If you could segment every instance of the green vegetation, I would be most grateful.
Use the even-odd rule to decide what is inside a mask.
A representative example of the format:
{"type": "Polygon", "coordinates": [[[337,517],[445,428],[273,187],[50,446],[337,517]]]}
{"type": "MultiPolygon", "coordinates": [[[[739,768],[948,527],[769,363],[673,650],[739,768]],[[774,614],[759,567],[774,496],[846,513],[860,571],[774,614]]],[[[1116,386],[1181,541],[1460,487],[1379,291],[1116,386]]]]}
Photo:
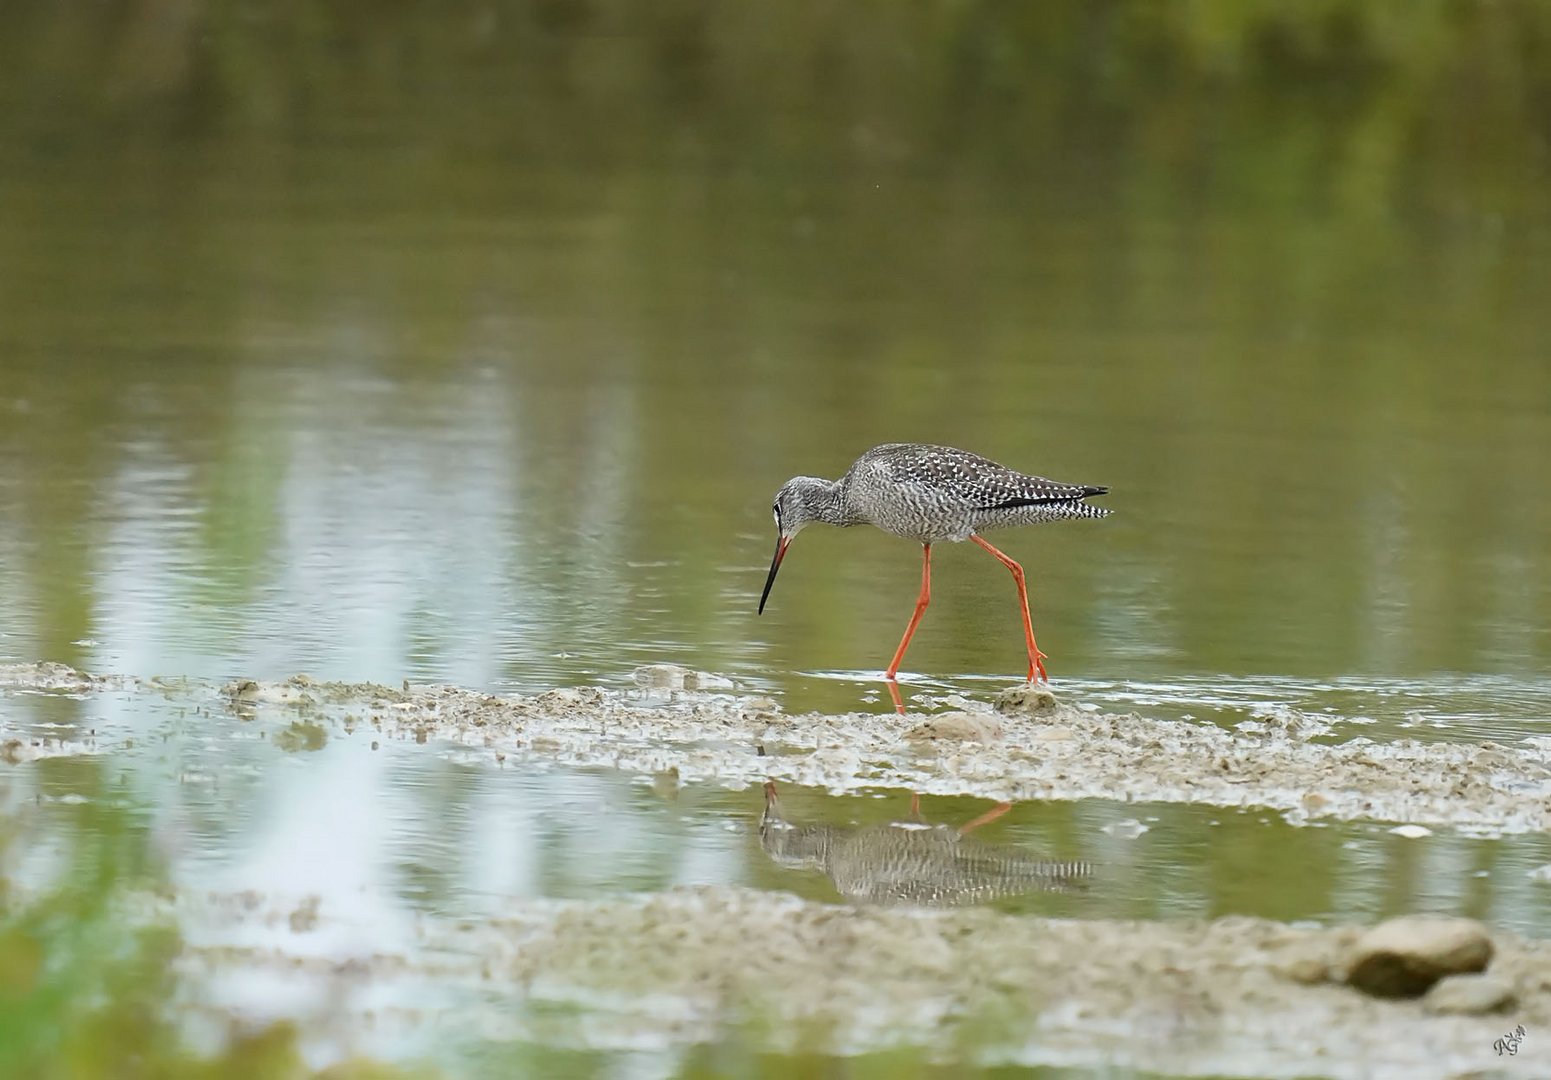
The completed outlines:
{"type": "MultiPolygon", "coordinates": [[[[255,1030],[233,1029],[223,1051],[211,1058],[192,1053],[185,1047],[173,1003],[177,986],[172,966],[181,947],[177,932],[168,926],[140,926],[124,912],[125,902],[134,890],[162,889],[147,853],[145,832],[129,810],[89,802],[72,807],[72,845],[61,876],[38,895],[18,896],[16,886],[0,876],[0,1076],[38,1080],[310,1080],[408,1080],[414,1074],[365,1062],[344,1063],[320,1074],[306,1066],[298,1050],[295,1030],[286,1023],[255,1030]]],[[[0,819],[0,865],[23,831],[15,819],[0,819]]]]}
{"type": "Polygon", "coordinates": [[[951,0],[909,6],[805,0],[776,6],[695,0],[642,4],[624,0],[367,4],[298,1],[264,9],[225,0],[39,6],[9,12],[0,46],[0,105],[44,147],[83,129],[126,154],[144,138],[169,142],[279,132],[292,139],[387,137],[403,147],[437,148],[414,171],[463,155],[499,153],[515,165],[566,162],[597,167],[672,161],[800,174],[822,162],[852,170],[901,168],[1017,179],[1063,172],[1075,183],[1099,173],[1135,195],[1187,200],[1216,189],[1253,202],[1329,199],[1360,212],[1382,212],[1392,199],[1444,210],[1446,191],[1468,182],[1500,212],[1522,204],[1526,181],[1546,172],[1551,102],[1551,5],[1543,1],[1332,0],[1157,4],[1143,0],[1054,0],[1028,4],[951,0]]]}

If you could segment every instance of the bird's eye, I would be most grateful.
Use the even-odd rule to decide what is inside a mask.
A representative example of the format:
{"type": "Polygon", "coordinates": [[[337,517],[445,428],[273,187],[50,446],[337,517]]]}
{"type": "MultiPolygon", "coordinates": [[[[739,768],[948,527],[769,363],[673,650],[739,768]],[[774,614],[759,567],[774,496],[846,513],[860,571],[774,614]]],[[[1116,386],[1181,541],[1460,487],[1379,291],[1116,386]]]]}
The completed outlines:
{"type": "Polygon", "coordinates": [[[780,518],[780,508],[778,503],[772,505],[772,511],[775,521],[779,526],[780,518]]]}

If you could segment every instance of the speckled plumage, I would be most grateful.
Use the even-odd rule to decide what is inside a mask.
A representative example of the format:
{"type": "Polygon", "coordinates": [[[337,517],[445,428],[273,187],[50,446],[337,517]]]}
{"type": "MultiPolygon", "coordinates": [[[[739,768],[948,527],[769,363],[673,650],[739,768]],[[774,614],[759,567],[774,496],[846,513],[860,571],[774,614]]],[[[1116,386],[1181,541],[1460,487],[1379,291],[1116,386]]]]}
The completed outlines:
{"type": "Polygon", "coordinates": [[[1084,500],[1108,492],[1105,487],[1065,483],[1018,472],[982,456],[953,448],[923,444],[883,444],[864,453],[836,482],[802,475],[786,482],[772,505],[778,526],[784,534],[794,535],[813,520],[842,527],[868,523],[890,533],[925,543],[961,541],[987,529],[1029,525],[1071,518],[1102,518],[1110,512],[1084,500]]]}
{"type": "Polygon", "coordinates": [[[840,497],[848,517],[920,542],[960,541],[987,529],[1036,524],[1068,518],[1102,518],[1110,511],[1084,502],[1087,497],[1105,494],[1107,488],[1066,483],[1017,472],[977,454],[942,446],[903,443],[879,445],[861,456],[838,482],[840,497]]]}
{"type": "Polygon", "coordinates": [[[884,905],[903,904],[944,907],[987,902],[1038,891],[1067,891],[1084,887],[1093,869],[1085,862],[1042,860],[1017,847],[982,842],[944,825],[904,822],[848,827],[825,824],[793,825],[781,817],[777,802],[767,786],[766,809],[760,821],[760,845],[775,863],[794,869],[818,869],[830,878],[838,892],[851,902],[884,905]]]}
{"type": "Polygon", "coordinates": [[[1043,656],[1035,643],[1022,567],[979,536],[988,529],[1036,524],[1064,519],[1105,517],[1110,512],[1085,500],[1108,492],[1106,487],[1065,483],[1015,471],[978,454],[931,444],[895,443],[877,446],[860,456],[837,481],[797,475],[779,489],[772,508],[778,532],[777,546],[758,608],[762,613],[790,540],[813,521],[844,527],[867,524],[923,544],[923,577],[916,612],[884,677],[893,679],[930,596],[930,548],[933,543],[973,540],[1010,569],[1017,585],[1029,659],[1029,678],[1044,677],[1043,656]]]}

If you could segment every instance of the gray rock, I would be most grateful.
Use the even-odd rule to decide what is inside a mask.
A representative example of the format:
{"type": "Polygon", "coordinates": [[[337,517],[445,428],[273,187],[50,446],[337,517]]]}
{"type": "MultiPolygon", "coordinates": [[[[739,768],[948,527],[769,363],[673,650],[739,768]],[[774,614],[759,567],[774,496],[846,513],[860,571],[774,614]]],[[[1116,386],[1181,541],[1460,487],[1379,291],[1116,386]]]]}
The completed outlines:
{"type": "Polygon", "coordinates": [[[1329,981],[1331,965],[1325,950],[1307,946],[1295,946],[1280,951],[1273,959],[1271,964],[1272,970],[1285,979],[1304,985],[1315,985],[1329,981]]]}
{"type": "Polygon", "coordinates": [[[1448,976],[1437,982],[1426,996],[1423,1005],[1429,1012],[1472,1015],[1503,1011],[1517,1004],[1514,986],[1508,980],[1489,974],[1462,974],[1448,976]]]}
{"type": "Polygon", "coordinates": [[[1031,715],[1053,711],[1059,706],[1058,699],[1049,690],[1034,684],[1013,686],[997,694],[993,702],[995,709],[1005,714],[1027,714],[1031,715]]]}
{"type": "Polygon", "coordinates": [[[986,743],[996,742],[1003,737],[1003,728],[995,716],[974,714],[966,712],[951,712],[931,716],[905,732],[904,737],[908,742],[923,743],[968,741],[986,743]]]}
{"type": "Polygon", "coordinates": [[[1471,919],[1424,916],[1408,916],[1387,921],[1366,932],[1355,944],[1347,961],[1346,982],[1376,997],[1417,997],[1427,992],[1436,982],[1448,975],[1483,971],[1490,960],[1494,949],[1484,926],[1471,919]]]}
{"type": "Polygon", "coordinates": [[[633,671],[633,679],[638,685],[652,689],[702,691],[731,689],[735,686],[730,679],[710,672],[696,671],[673,663],[658,663],[640,666],[633,671]]]}

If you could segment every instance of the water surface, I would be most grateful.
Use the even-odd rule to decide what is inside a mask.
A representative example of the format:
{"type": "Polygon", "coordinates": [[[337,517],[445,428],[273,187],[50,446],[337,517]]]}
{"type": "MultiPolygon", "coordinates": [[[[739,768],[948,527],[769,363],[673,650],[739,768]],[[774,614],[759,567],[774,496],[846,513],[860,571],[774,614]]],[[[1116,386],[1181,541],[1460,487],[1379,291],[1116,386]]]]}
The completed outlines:
{"type": "MultiPolygon", "coordinates": [[[[188,139],[130,131],[109,154],[78,138],[12,147],[0,187],[8,284],[0,293],[0,654],[122,672],[434,680],[518,690],[624,678],[641,662],[673,660],[828,708],[857,699],[802,672],[882,670],[911,610],[920,566],[915,545],[865,529],[804,532],[762,618],[753,613],[773,537],[770,496],[794,472],[835,476],[874,442],[917,439],[961,445],[1054,477],[1110,485],[1112,518],[1005,533],[997,541],[1029,568],[1039,637],[1057,679],[1255,678],[1436,680],[1487,674],[1536,693],[1551,660],[1551,511],[1537,494],[1551,449],[1551,317],[1528,282],[1551,277],[1537,197],[1515,219],[1444,222],[1422,210],[1355,222],[1343,208],[1163,200],[1144,209],[1061,177],[1036,190],[915,168],[881,169],[868,184],[823,170],[780,176],[702,160],[514,169],[488,151],[407,178],[393,131],[367,126],[347,142],[268,135],[258,146],[219,128],[188,139]]],[[[938,678],[1023,671],[1014,593],[1004,569],[968,545],[939,553],[933,602],[905,669],[938,678]]]]}
{"type": "MultiPolygon", "coordinates": [[[[809,529],[795,543],[764,616],[754,614],[773,539],[769,499],[791,474],[837,475],[871,444],[903,440],[951,443],[1060,480],[1109,485],[1112,517],[996,536],[1028,568],[1037,632],[1059,692],[1101,707],[1238,724],[1289,707],[1334,720],[1336,737],[1517,741],[1551,723],[1551,362],[1551,150],[1545,4],[1314,5],[956,4],[896,13],[846,5],[631,4],[293,5],[285,11],[158,1],[11,10],[0,22],[0,658],[138,675],[442,682],[520,693],[590,682],[624,689],[640,664],[678,662],[799,710],[888,709],[879,682],[917,594],[919,551],[871,529],[809,529]]],[[[108,697],[0,697],[5,731],[136,730],[135,753],[0,764],[4,874],[70,913],[41,938],[63,952],[124,880],[189,891],[295,893],[370,928],[319,948],[404,944],[414,919],[476,918],[516,902],[725,882],[841,900],[823,873],[778,868],[757,843],[762,794],[484,760],[329,731],[261,732],[235,718],[108,697]]],[[[1096,867],[1087,892],[1007,899],[1010,909],[1117,918],[1245,913],[1329,922],[1419,908],[1468,913],[1535,934],[1546,925],[1541,838],[1404,840],[1375,825],[1298,828],[1253,814],[1102,803],[1017,806],[975,836],[1096,867]],[[1132,818],[1149,829],[1128,840],[1104,829],[1132,818]]],[[[972,545],[936,552],[933,602],[905,664],[905,692],[918,709],[989,696],[1025,670],[1009,576],[972,545]]],[[[839,800],[795,789],[782,795],[793,818],[860,828],[909,815],[908,792],[839,800]]],[[[787,1065],[714,1048],[642,1071],[781,1071],[787,1065]]],[[[283,1013],[286,989],[239,980],[212,999],[283,1013]]],[[[616,1062],[546,1046],[522,1068],[612,1069],[616,1062]]],[[[925,816],[956,828],[986,805],[927,798],[925,816]]]]}
{"type": "MultiPolygon", "coordinates": [[[[9,694],[0,700],[8,730],[116,749],[109,757],[65,756],[8,765],[0,775],[0,808],[8,836],[0,861],[16,902],[48,893],[67,864],[62,855],[99,836],[121,854],[120,885],[160,901],[193,956],[179,963],[183,1025],[190,1039],[217,1039],[227,1022],[296,1021],[307,1053],[321,1064],[353,1051],[408,1063],[432,1058],[461,1076],[492,1059],[574,1045],[574,1034],[551,1042],[512,1034],[548,1023],[544,990],[488,981],[472,992],[461,970],[479,959],[447,950],[473,947],[464,930],[550,900],[587,901],[710,884],[787,892],[824,904],[857,903],[858,881],[871,875],[891,888],[934,869],[891,843],[877,859],[797,866],[761,833],[764,791],[681,783],[672,775],[632,775],[380,737],[368,723],[352,730],[277,713],[258,718],[202,698],[134,691],[90,695],[9,694]]],[[[1269,812],[1100,800],[1019,803],[1001,813],[987,800],[926,796],[883,790],[842,797],[782,783],[779,812],[793,829],[825,828],[835,838],[968,830],[957,843],[1006,857],[1087,865],[1074,882],[996,897],[989,906],[1017,915],[1136,920],[1252,915],[1310,925],[1337,925],[1417,911],[1465,915],[1532,936],[1551,923],[1551,890],[1533,872],[1551,862],[1551,843],[1536,834],[1484,840],[1448,830],[1414,840],[1373,822],[1292,824],[1269,812]]],[[[683,1065],[685,1049],[666,1031],[633,1052],[613,1051],[604,1059],[654,1075],[683,1065]]],[[[576,1002],[578,1023],[608,1003],[576,1002]]],[[[143,897],[127,909],[146,915],[143,897]]]]}

